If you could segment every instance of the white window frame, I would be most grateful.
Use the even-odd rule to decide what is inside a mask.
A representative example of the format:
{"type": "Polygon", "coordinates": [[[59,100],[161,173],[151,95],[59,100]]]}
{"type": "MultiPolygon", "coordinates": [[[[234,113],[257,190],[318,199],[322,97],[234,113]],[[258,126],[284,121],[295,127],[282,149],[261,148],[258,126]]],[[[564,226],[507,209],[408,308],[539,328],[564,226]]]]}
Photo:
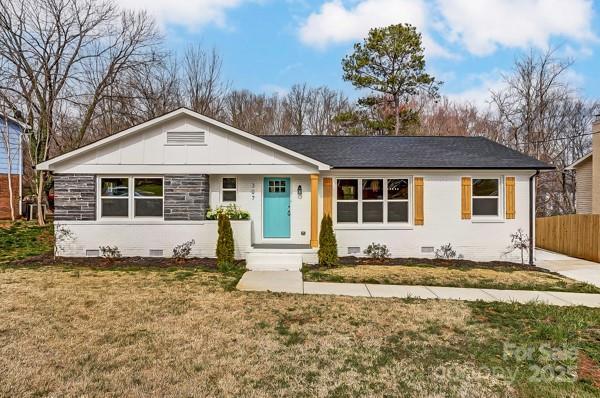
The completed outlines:
{"type": "Polygon", "coordinates": [[[412,211],[413,180],[411,176],[364,176],[360,177],[350,176],[341,176],[335,178],[334,184],[335,200],[333,212],[335,216],[335,224],[341,226],[358,226],[362,225],[369,226],[408,226],[412,225],[412,211]],[[362,186],[363,180],[371,180],[374,179],[379,179],[383,180],[383,199],[371,200],[363,201],[362,186]],[[358,180],[358,199],[354,200],[338,200],[337,193],[337,188],[338,180],[358,180]],[[338,222],[337,217],[337,202],[357,202],[358,222],[338,222]],[[363,202],[383,202],[383,222],[363,222],[363,202]],[[405,222],[388,222],[388,202],[407,202],[408,210],[408,220],[405,222]],[[408,180],[408,199],[388,199],[388,180],[403,179],[408,180]]]}
{"type": "Polygon", "coordinates": [[[220,190],[221,188],[221,202],[224,203],[236,203],[238,198],[238,178],[234,176],[223,176],[221,179],[220,190]],[[224,188],[224,179],[227,179],[226,178],[235,180],[235,188],[224,188]],[[233,192],[231,191],[235,192],[235,200],[233,201],[225,200],[224,197],[223,192],[233,192]]]}
{"type": "Polygon", "coordinates": [[[504,203],[503,196],[504,198],[504,176],[471,176],[471,214],[473,218],[482,219],[497,219],[501,218],[504,213],[503,203],[504,203]],[[474,185],[473,180],[480,179],[498,180],[498,195],[494,196],[474,196],[474,185]],[[478,215],[474,214],[474,203],[476,199],[491,199],[494,198],[499,202],[497,207],[498,211],[496,215],[478,215]]]}
{"type": "Polygon", "coordinates": [[[102,220],[127,220],[131,221],[138,220],[164,220],[164,176],[148,175],[101,175],[97,177],[97,219],[102,220]],[[163,203],[161,216],[135,216],[135,201],[136,199],[134,190],[135,188],[134,179],[142,179],[144,178],[161,179],[163,188],[163,195],[160,197],[136,197],[139,199],[143,199],[162,200],[163,203]],[[128,196],[124,197],[102,196],[102,179],[108,179],[110,178],[126,178],[128,186],[128,196]],[[119,199],[128,201],[128,215],[123,217],[115,216],[102,216],[102,199],[119,199]]]}

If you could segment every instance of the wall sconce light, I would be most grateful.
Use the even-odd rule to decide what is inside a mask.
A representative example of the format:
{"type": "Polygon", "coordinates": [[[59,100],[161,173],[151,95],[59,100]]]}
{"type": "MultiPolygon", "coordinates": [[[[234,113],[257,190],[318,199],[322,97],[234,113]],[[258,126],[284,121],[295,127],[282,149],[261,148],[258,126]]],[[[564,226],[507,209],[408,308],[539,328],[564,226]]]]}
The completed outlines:
{"type": "Polygon", "coordinates": [[[297,192],[298,198],[301,199],[302,197],[303,189],[302,191],[302,186],[300,185],[298,185],[297,192]]]}

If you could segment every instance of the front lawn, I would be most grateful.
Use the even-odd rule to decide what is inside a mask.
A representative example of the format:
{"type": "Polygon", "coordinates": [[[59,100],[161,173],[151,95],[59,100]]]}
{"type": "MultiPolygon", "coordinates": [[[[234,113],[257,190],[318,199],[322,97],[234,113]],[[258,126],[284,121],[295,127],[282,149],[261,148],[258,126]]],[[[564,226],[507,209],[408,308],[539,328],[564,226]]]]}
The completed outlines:
{"type": "Polygon", "coordinates": [[[88,267],[55,265],[40,267],[0,267],[0,396],[219,396],[252,397],[289,396],[345,397],[362,396],[535,397],[598,397],[600,378],[593,368],[600,363],[600,309],[428,300],[405,300],[240,292],[231,289],[240,273],[220,272],[196,268],[176,269],[93,269],[88,267]]]}
{"type": "Polygon", "coordinates": [[[367,265],[345,266],[333,268],[322,268],[308,267],[304,269],[304,281],[320,281],[383,284],[441,286],[504,289],[560,291],[567,292],[600,293],[600,288],[556,274],[533,268],[504,266],[482,267],[487,263],[482,263],[481,267],[472,264],[468,265],[447,266],[423,264],[409,265],[367,265]]]}
{"type": "Polygon", "coordinates": [[[18,222],[0,222],[0,264],[41,254],[52,252],[54,239],[53,236],[53,225],[51,224],[42,227],[38,226],[36,222],[28,221],[20,221],[18,222]]]}

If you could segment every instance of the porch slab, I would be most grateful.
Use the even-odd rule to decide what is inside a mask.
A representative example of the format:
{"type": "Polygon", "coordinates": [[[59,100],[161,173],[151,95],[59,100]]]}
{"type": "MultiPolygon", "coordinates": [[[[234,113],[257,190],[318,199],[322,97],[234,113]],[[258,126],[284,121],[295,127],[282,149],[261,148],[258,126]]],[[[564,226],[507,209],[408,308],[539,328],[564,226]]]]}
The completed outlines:
{"type": "Polygon", "coordinates": [[[268,291],[272,292],[303,293],[303,284],[302,273],[299,271],[247,271],[240,280],[237,285],[237,289],[243,291],[268,291]]]}
{"type": "Polygon", "coordinates": [[[434,299],[438,297],[430,290],[424,286],[389,285],[377,284],[367,284],[366,286],[372,297],[377,297],[388,298],[386,297],[405,298],[434,299]]]}
{"type": "Polygon", "coordinates": [[[307,294],[339,295],[352,296],[367,297],[371,296],[365,284],[359,283],[341,283],[319,282],[304,282],[304,293],[307,294]]]}
{"type": "Polygon", "coordinates": [[[496,301],[526,303],[536,302],[561,306],[571,305],[570,301],[564,300],[557,296],[557,292],[532,291],[514,290],[486,289],[481,289],[493,297],[496,301]]]}

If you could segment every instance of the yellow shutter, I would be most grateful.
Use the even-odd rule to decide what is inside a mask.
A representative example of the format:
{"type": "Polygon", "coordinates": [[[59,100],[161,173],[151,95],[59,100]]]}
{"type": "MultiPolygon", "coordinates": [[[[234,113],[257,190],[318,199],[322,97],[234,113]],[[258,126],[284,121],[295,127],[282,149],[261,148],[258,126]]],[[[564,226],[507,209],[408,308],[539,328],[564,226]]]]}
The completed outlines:
{"type": "Polygon", "coordinates": [[[319,175],[310,175],[311,195],[311,223],[310,244],[312,248],[318,248],[318,185],[319,175]]]}
{"type": "Polygon", "coordinates": [[[424,225],[424,181],[423,177],[414,177],[414,191],[415,189],[414,198],[414,225],[424,225]]]}
{"type": "Polygon", "coordinates": [[[515,219],[516,214],[515,207],[515,177],[505,177],[505,188],[506,196],[505,201],[506,215],[506,219],[515,219]]]}
{"type": "Polygon", "coordinates": [[[462,177],[461,190],[461,219],[471,219],[471,195],[472,191],[471,184],[471,177],[462,177]]]}
{"type": "Polygon", "coordinates": [[[323,178],[323,215],[332,216],[332,178],[323,178]]]}

